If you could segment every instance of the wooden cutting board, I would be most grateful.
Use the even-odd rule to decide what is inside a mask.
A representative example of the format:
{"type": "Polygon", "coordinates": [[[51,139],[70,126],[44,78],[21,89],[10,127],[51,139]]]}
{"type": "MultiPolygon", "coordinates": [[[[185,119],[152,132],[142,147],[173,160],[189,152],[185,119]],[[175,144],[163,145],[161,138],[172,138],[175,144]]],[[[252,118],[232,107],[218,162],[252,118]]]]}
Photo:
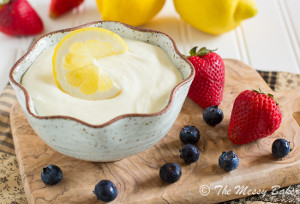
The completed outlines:
{"type": "Polygon", "coordinates": [[[49,148],[35,133],[28,124],[20,106],[16,103],[11,112],[11,123],[16,152],[22,178],[29,203],[97,203],[96,197],[93,193],[95,184],[102,179],[108,179],[114,182],[118,189],[118,197],[112,203],[214,203],[229,200],[254,194],[258,191],[270,190],[274,186],[286,187],[293,184],[300,183],[300,129],[296,120],[300,121],[300,89],[282,93],[273,93],[257,72],[241,62],[233,60],[225,60],[226,70],[226,79],[224,97],[220,107],[223,111],[225,116],[221,124],[214,127],[207,126],[202,118],[203,109],[187,98],[180,114],[171,130],[158,144],[143,152],[120,161],[109,163],[97,163],[82,161],[65,156],[49,148]],[[227,132],[233,101],[241,91],[258,87],[273,94],[279,102],[283,117],[280,128],[271,136],[246,145],[240,146],[232,144],[227,137],[227,132]],[[179,139],[179,131],[186,125],[195,125],[201,131],[201,138],[197,145],[201,151],[200,159],[195,163],[189,165],[185,164],[179,156],[179,150],[183,145],[179,139]],[[168,185],[163,183],[159,177],[159,168],[167,162],[176,162],[182,167],[182,176],[178,182],[168,185]],[[60,166],[64,176],[62,182],[54,186],[47,186],[41,181],[40,176],[43,167],[50,164],[54,164],[60,166]],[[237,169],[231,172],[225,172],[218,165],[218,159],[222,151],[233,150],[240,157],[240,163],[237,169]],[[271,146],[273,141],[280,137],[285,138],[291,142],[292,152],[285,158],[281,160],[275,160],[271,154],[271,146]]]}

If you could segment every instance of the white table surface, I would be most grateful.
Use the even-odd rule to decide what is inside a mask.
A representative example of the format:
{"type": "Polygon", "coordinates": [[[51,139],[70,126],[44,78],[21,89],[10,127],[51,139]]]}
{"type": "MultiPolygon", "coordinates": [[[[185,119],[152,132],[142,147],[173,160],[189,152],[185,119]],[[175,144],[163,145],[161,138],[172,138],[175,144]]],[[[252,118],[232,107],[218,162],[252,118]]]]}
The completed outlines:
{"type": "MultiPolygon", "coordinates": [[[[212,49],[218,48],[217,53],[224,58],[231,58],[240,60],[259,70],[270,71],[284,71],[294,73],[300,73],[300,0],[256,0],[259,10],[256,16],[243,22],[241,26],[234,30],[224,34],[217,36],[206,34],[190,26],[181,20],[179,16],[176,12],[172,0],[167,0],[165,5],[158,15],[149,23],[142,27],[158,30],[169,34],[175,41],[180,51],[185,55],[194,45],[205,46],[212,49]]],[[[95,0],[86,0],[80,7],[65,15],[55,20],[49,18],[48,12],[50,0],[28,0],[35,9],[42,19],[45,29],[43,34],[56,30],[75,26],[94,21],[101,20],[101,16],[97,10],[95,0]]],[[[39,36],[23,37],[11,37],[0,33],[0,94],[8,81],[8,74],[10,69],[17,60],[23,55],[34,38],[39,36]]]]}

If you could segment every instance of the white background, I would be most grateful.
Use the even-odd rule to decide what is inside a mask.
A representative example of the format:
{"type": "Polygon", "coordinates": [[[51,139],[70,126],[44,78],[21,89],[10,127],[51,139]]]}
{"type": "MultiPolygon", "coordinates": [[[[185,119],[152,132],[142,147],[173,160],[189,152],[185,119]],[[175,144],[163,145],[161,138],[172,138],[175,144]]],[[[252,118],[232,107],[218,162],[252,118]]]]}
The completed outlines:
{"type": "MultiPolygon", "coordinates": [[[[205,46],[211,49],[218,48],[217,53],[224,58],[231,58],[240,60],[259,70],[272,71],[285,71],[295,73],[300,73],[300,0],[256,0],[258,7],[258,14],[254,17],[243,22],[241,26],[234,30],[219,36],[215,36],[204,33],[190,26],[181,20],[174,7],[172,0],[166,0],[166,4],[158,15],[149,23],[143,27],[162,31],[170,35],[175,41],[179,49],[183,54],[188,54],[189,49],[195,46],[205,46]]],[[[57,19],[51,19],[48,15],[50,0],[28,0],[40,16],[44,24],[45,29],[43,34],[63,28],[71,27],[94,21],[101,20],[101,16],[98,11],[94,0],[85,0],[83,4],[77,9],[57,19]]],[[[0,94],[8,81],[8,72],[15,62],[23,55],[34,38],[39,36],[25,37],[10,37],[1,33],[0,34],[0,94]]]]}

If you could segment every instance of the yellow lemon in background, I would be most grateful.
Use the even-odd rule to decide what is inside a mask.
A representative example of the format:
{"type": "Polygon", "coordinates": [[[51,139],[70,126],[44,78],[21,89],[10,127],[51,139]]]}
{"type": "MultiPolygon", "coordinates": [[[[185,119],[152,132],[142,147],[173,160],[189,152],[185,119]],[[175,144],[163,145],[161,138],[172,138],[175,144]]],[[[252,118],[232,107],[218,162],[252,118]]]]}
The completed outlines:
{"type": "Polygon", "coordinates": [[[212,34],[221,34],[229,31],[235,28],[241,24],[242,20],[255,16],[257,12],[257,6],[254,0],[183,0],[174,0],[174,5],[177,11],[180,15],[183,20],[199,30],[212,34]]]}
{"type": "Polygon", "coordinates": [[[145,24],[151,20],[162,8],[166,0],[96,0],[98,9],[102,16],[102,19],[105,20],[117,21],[129,24],[133,26],[137,26],[145,24]]]}

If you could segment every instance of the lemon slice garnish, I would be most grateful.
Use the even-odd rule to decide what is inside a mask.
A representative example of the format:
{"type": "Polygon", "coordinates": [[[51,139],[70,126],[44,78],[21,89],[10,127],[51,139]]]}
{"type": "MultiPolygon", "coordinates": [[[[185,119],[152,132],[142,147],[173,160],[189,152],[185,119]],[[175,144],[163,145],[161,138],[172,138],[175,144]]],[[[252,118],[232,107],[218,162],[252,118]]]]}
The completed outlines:
{"type": "Polygon", "coordinates": [[[113,32],[102,28],[89,27],[78,29],[65,36],[58,44],[55,49],[52,60],[54,77],[57,85],[61,90],[72,96],[90,100],[95,100],[106,99],[115,97],[121,93],[121,89],[119,87],[108,74],[103,71],[97,62],[98,59],[123,53],[128,50],[127,44],[125,42],[120,36],[113,32]]]}

